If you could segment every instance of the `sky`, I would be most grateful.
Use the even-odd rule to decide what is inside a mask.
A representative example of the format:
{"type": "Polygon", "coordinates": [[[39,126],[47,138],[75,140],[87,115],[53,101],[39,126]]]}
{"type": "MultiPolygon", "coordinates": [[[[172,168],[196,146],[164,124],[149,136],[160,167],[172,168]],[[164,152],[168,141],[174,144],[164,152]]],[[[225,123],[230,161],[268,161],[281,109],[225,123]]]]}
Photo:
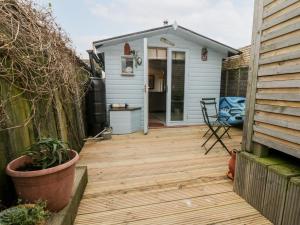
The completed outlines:
{"type": "Polygon", "coordinates": [[[164,20],[168,20],[171,25],[175,21],[180,25],[206,36],[235,48],[239,48],[250,44],[251,38],[254,0],[35,0],[36,3],[47,7],[51,2],[51,9],[56,19],[56,21],[68,34],[78,55],[82,58],[88,58],[86,50],[92,48],[92,42],[101,39],[157,27],[162,26],[164,20]]]}

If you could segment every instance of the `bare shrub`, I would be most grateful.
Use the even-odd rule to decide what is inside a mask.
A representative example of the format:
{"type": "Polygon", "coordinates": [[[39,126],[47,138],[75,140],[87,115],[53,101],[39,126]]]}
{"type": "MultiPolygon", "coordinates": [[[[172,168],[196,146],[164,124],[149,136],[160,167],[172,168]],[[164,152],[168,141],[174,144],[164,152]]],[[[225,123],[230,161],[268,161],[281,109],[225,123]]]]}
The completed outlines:
{"type": "Polygon", "coordinates": [[[75,53],[71,48],[71,42],[66,34],[55,21],[50,11],[47,9],[39,7],[32,2],[27,0],[0,0],[0,95],[0,129],[11,129],[8,123],[9,117],[7,104],[13,99],[21,96],[30,101],[31,113],[23,124],[14,125],[14,127],[23,126],[27,124],[35,115],[37,105],[42,102],[47,103],[46,108],[53,104],[56,94],[63,96],[63,101],[79,103],[80,99],[84,92],[84,84],[87,78],[87,71],[75,53]],[[4,85],[6,88],[4,92],[4,85]],[[1,88],[3,89],[1,94],[1,88]]]}

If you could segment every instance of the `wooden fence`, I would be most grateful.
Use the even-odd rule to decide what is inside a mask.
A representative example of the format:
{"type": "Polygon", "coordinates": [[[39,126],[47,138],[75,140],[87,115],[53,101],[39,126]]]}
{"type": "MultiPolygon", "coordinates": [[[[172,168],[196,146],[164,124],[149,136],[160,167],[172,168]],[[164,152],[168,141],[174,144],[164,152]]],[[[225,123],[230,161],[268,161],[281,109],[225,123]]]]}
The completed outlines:
{"type": "MultiPolygon", "coordinates": [[[[40,137],[53,137],[61,139],[69,144],[72,149],[80,150],[83,144],[83,139],[85,136],[84,111],[83,102],[78,95],[78,102],[65,102],[65,93],[57,93],[49,108],[47,108],[48,102],[41,102],[37,107],[34,118],[30,118],[31,110],[30,101],[19,91],[13,88],[5,82],[5,80],[0,79],[0,97],[1,101],[8,101],[6,112],[11,129],[4,129],[0,130],[0,202],[9,202],[13,195],[12,186],[9,180],[5,174],[5,168],[8,162],[19,155],[29,146],[40,137]],[[13,96],[18,96],[16,97],[10,98],[13,96]]],[[[2,123],[2,127],[8,125],[2,123]]]]}
{"type": "Polygon", "coordinates": [[[247,88],[248,74],[249,66],[250,50],[250,46],[245,46],[247,47],[240,48],[241,53],[242,54],[229,57],[228,58],[224,60],[222,68],[221,83],[220,97],[235,96],[246,97],[247,88]]]}
{"type": "Polygon", "coordinates": [[[248,71],[248,67],[244,67],[246,68],[239,68],[235,69],[225,70],[222,71],[221,80],[221,85],[220,96],[223,97],[246,97],[247,89],[248,71]]]}
{"type": "Polygon", "coordinates": [[[244,136],[243,149],[250,152],[253,150],[253,144],[258,143],[265,147],[278,150],[298,158],[300,158],[300,0],[288,0],[284,1],[276,0],[256,0],[253,30],[250,72],[247,97],[248,101],[244,131],[244,136]]]}

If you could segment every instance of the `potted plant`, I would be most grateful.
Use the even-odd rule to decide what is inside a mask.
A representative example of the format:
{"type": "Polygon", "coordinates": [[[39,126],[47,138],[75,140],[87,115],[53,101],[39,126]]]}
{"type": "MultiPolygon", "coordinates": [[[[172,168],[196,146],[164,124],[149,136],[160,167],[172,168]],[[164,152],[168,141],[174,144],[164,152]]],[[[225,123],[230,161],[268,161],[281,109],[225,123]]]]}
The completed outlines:
{"type": "Polygon", "coordinates": [[[76,151],[68,149],[62,141],[50,138],[42,139],[35,143],[28,149],[24,155],[10,162],[7,166],[6,171],[9,176],[11,176],[18,196],[24,201],[32,203],[41,200],[46,201],[47,207],[50,211],[58,211],[65,207],[69,201],[73,185],[75,172],[75,164],[79,158],[78,154],[76,151]]]}
{"type": "Polygon", "coordinates": [[[41,201],[36,204],[24,204],[15,206],[4,210],[0,212],[0,224],[3,225],[42,225],[46,224],[46,221],[50,215],[48,211],[46,210],[45,209],[46,203],[41,201]]]}

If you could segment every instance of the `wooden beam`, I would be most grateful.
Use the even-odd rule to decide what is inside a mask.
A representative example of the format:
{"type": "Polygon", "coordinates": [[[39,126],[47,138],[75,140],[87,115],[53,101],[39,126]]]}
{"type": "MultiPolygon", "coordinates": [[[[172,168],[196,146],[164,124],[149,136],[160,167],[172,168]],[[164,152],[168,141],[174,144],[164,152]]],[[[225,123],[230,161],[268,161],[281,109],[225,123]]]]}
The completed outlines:
{"type": "Polygon", "coordinates": [[[258,125],[254,125],[254,131],[264,134],[274,137],[294,143],[299,144],[300,144],[300,140],[299,136],[297,136],[286,133],[276,130],[272,130],[268,128],[263,127],[258,125]]]}
{"type": "Polygon", "coordinates": [[[296,31],[300,29],[300,22],[299,24],[298,22],[287,26],[282,27],[284,28],[277,29],[269,33],[265,34],[263,34],[262,38],[262,42],[273,39],[274,38],[296,31]]]}
{"type": "Polygon", "coordinates": [[[300,116],[300,108],[292,107],[283,106],[267,105],[256,104],[255,107],[256,110],[267,112],[278,113],[287,115],[300,116]]]}
{"type": "Polygon", "coordinates": [[[275,62],[279,62],[291,60],[295,59],[300,58],[300,49],[299,51],[289,52],[284,54],[278,55],[276,55],[260,59],[259,62],[260,65],[273,63],[275,62]]]}
{"type": "Polygon", "coordinates": [[[285,40],[281,40],[275,41],[271,44],[262,46],[260,52],[260,53],[264,53],[272,51],[283,48],[298,44],[300,43],[300,39],[299,36],[294,36],[296,37],[289,38],[285,40]]]}
{"type": "Polygon", "coordinates": [[[276,80],[272,81],[259,81],[257,85],[257,88],[300,88],[300,80],[276,80]]]}
{"type": "Polygon", "coordinates": [[[242,150],[247,151],[251,151],[252,147],[253,124],[255,100],[256,94],[257,78],[259,62],[259,54],[261,45],[262,25],[262,18],[264,5],[264,1],[259,0],[255,0],[253,25],[252,40],[250,60],[249,71],[247,90],[245,116],[243,135],[242,150]]]}
{"type": "Polygon", "coordinates": [[[286,8],[295,3],[299,2],[299,0],[286,0],[284,1],[279,4],[264,11],[263,18],[265,18],[270,16],[286,8]]]}
{"type": "Polygon", "coordinates": [[[300,94],[288,93],[257,93],[256,96],[257,99],[261,99],[274,100],[293,101],[300,102],[300,94]]]}
{"type": "Polygon", "coordinates": [[[265,68],[259,69],[258,74],[258,76],[267,76],[272,75],[289,74],[296,73],[300,72],[300,65],[284,65],[286,66],[281,66],[269,68],[265,68]]]}
{"type": "Polygon", "coordinates": [[[261,137],[259,137],[255,134],[254,133],[253,140],[254,141],[260,143],[274,149],[278,150],[287,154],[295,157],[300,158],[300,151],[298,149],[292,148],[290,146],[277,142],[273,140],[269,140],[265,138],[261,137]]]}
{"type": "Polygon", "coordinates": [[[267,117],[260,115],[255,115],[254,120],[260,122],[261,122],[278,126],[292,129],[300,131],[300,123],[298,122],[292,121],[280,120],[268,117],[267,117]]]}
{"type": "Polygon", "coordinates": [[[263,5],[264,7],[268,5],[274,1],[275,0],[263,0],[263,5]]]}
{"type": "Polygon", "coordinates": [[[300,8],[296,8],[294,9],[289,12],[282,15],[267,22],[263,23],[262,28],[262,30],[265,30],[269,28],[279,24],[296,17],[300,15],[300,8]]]}
{"type": "Polygon", "coordinates": [[[269,155],[269,147],[268,147],[265,145],[255,142],[253,144],[253,151],[254,155],[258,156],[259,157],[265,157],[269,155]]]}

